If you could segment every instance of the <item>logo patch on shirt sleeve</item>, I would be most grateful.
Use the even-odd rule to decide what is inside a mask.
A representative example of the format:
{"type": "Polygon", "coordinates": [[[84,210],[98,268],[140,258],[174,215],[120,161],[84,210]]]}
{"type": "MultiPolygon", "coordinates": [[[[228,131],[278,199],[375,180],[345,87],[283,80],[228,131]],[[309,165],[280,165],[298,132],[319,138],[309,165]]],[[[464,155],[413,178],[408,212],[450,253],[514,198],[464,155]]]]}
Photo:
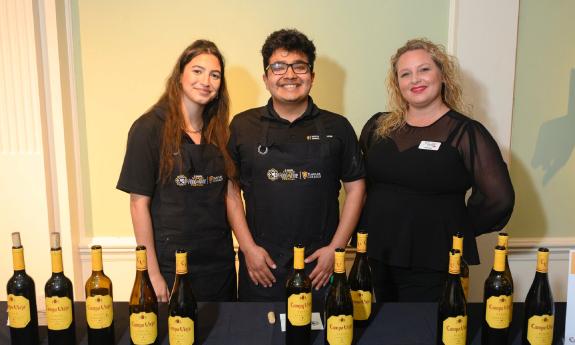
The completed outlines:
{"type": "Polygon", "coordinates": [[[427,141],[421,141],[418,147],[419,149],[424,150],[430,150],[435,151],[439,150],[440,146],[441,146],[441,142],[427,141]]]}

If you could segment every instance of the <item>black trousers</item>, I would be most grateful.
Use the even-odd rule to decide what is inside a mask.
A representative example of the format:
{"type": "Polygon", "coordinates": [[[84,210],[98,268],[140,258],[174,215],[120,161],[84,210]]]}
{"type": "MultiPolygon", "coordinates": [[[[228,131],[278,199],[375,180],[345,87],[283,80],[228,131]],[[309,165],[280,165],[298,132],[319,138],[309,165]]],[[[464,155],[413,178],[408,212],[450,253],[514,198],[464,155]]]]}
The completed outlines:
{"type": "Polygon", "coordinates": [[[437,302],[439,299],[443,290],[447,276],[447,272],[437,271],[424,268],[406,268],[388,265],[378,260],[370,258],[370,264],[372,271],[374,291],[377,302],[437,302]]]}

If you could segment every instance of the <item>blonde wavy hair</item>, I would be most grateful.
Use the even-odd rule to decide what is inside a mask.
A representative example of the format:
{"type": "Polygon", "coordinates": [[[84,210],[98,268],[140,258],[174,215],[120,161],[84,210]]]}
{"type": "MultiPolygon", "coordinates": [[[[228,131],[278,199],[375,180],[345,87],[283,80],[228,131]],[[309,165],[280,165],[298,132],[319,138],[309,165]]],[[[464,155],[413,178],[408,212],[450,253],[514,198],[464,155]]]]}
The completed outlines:
{"type": "Polygon", "coordinates": [[[466,112],[469,110],[463,101],[461,87],[459,79],[459,68],[456,58],[446,53],[445,47],[439,44],[436,44],[424,38],[418,38],[407,41],[405,45],[399,48],[390,60],[390,67],[388,71],[386,82],[388,91],[388,108],[389,114],[379,118],[376,133],[378,137],[388,137],[392,131],[402,128],[406,124],[405,116],[409,106],[407,102],[403,97],[399,88],[397,69],[397,64],[400,57],[406,52],[421,49],[429,53],[441,73],[443,81],[441,96],[444,103],[451,109],[460,112],[466,112]]]}

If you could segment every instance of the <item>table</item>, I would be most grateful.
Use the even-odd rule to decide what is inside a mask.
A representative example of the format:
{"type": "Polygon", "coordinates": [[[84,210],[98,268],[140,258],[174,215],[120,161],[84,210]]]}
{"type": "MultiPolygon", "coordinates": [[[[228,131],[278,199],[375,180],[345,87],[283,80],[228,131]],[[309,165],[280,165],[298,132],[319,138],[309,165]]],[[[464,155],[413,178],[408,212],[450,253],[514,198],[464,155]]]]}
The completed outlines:
{"type": "MultiPolygon", "coordinates": [[[[284,344],[284,335],[281,331],[278,314],[285,312],[285,303],[238,303],[199,303],[198,344],[211,345],[265,345],[269,344],[280,345],[284,344]],[[275,311],[277,322],[271,326],[266,319],[268,311],[275,311]]],[[[364,331],[358,332],[359,339],[357,345],[402,344],[435,345],[437,304],[433,303],[387,303],[382,305],[373,305],[374,317],[371,323],[364,331]]],[[[117,345],[129,345],[128,306],[126,302],[115,302],[114,307],[115,331],[117,345]]],[[[471,303],[468,306],[468,344],[479,345],[483,304],[471,303]]],[[[77,345],[87,345],[85,313],[85,304],[77,301],[74,306],[77,336],[77,345]]],[[[513,319],[510,340],[513,345],[521,345],[521,327],[523,316],[523,303],[514,303],[513,319]]],[[[566,303],[556,303],[555,332],[555,344],[563,344],[566,303]]],[[[167,304],[159,304],[159,337],[161,345],[168,345],[167,328],[167,304]]],[[[0,302],[0,345],[10,344],[9,330],[6,324],[6,302],[0,302]]],[[[312,331],[312,345],[322,345],[324,336],[322,331],[312,331]]],[[[40,328],[41,345],[47,344],[46,326],[40,328]]],[[[313,311],[319,311],[317,307],[313,311]]]]}

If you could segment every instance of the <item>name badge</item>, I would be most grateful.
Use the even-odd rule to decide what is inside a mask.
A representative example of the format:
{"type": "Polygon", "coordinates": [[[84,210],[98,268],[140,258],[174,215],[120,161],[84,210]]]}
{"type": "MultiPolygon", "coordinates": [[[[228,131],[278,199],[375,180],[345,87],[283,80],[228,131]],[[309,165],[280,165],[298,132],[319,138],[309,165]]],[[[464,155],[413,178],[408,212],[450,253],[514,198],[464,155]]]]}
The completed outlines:
{"type": "Polygon", "coordinates": [[[428,150],[437,151],[439,148],[441,144],[441,142],[425,141],[421,141],[418,147],[420,149],[424,150],[428,150]]]}

